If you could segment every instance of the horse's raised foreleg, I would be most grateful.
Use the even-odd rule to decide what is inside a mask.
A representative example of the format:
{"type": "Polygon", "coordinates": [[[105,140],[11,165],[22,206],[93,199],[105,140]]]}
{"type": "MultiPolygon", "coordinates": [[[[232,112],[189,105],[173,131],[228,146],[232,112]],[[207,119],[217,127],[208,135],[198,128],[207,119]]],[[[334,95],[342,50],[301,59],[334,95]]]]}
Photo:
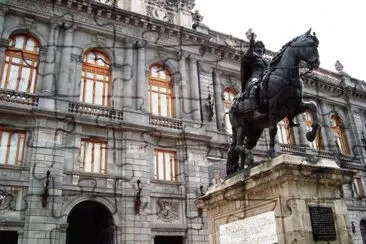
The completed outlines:
{"type": "Polygon", "coordinates": [[[312,126],[311,124],[312,129],[306,133],[306,137],[308,141],[313,142],[317,134],[317,132],[320,126],[317,113],[317,106],[315,102],[311,101],[309,102],[303,102],[300,104],[299,105],[297,109],[296,114],[301,114],[307,111],[311,113],[312,121],[312,126]]]}

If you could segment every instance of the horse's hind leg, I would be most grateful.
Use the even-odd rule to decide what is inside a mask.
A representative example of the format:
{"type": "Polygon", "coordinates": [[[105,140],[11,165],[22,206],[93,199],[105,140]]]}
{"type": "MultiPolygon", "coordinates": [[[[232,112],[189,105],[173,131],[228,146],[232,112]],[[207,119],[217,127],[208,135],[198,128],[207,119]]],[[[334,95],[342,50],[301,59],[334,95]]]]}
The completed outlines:
{"type": "Polygon", "coordinates": [[[252,150],[256,145],[263,131],[263,129],[259,129],[251,127],[248,131],[246,143],[245,142],[246,154],[245,163],[248,165],[252,164],[253,162],[252,150]]]}

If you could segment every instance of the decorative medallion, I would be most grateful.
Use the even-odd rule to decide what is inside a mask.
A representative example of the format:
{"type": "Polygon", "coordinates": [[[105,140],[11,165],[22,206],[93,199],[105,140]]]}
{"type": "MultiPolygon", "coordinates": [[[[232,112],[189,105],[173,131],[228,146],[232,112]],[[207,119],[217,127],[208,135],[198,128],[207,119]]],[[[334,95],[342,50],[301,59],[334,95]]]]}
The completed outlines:
{"type": "Polygon", "coordinates": [[[11,193],[7,191],[3,190],[0,189],[0,214],[5,214],[7,212],[12,211],[13,208],[12,204],[15,202],[11,201],[14,199],[14,195],[11,193]]]}
{"type": "Polygon", "coordinates": [[[158,211],[157,213],[158,219],[162,220],[162,221],[171,223],[172,222],[179,219],[179,212],[178,214],[179,208],[179,202],[178,200],[164,199],[160,199],[157,201],[159,208],[156,210],[158,211]]]}

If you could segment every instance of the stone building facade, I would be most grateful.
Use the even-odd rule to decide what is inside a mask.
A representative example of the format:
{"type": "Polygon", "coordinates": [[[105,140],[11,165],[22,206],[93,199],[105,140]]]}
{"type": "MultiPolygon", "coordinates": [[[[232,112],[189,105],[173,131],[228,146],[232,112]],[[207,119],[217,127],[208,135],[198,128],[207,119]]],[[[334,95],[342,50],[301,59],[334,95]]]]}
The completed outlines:
{"type": "MultiPolygon", "coordinates": [[[[224,177],[226,152],[230,141],[230,125],[227,118],[227,112],[233,97],[240,89],[240,51],[245,41],[212,30],[201,23],[202,16],[192,12],[195,0],[115,0],[0,0],[0,61],[0,238],[8,243],[36,244],[49,243],[188,243],[208,243],[206,213],[195,206],[194,201],[211,184],[220,183],[224,177]]],[[[366,140],[364,136],[366,113],[366,86],[364,82],[350,77],[338,63],[338,73],[319,69],[304,79],[304,94],[318,102],[322,129],[315,143],[309,145],[304,135],[312,120],[305,114],[295,118],[303,127],[290,130],[284,121],[279,124],[278,152],[335,159],[341,167],[358,170],[353,184],[344,186],[344,194],[354,230],[353,242],[360,243],[366,238],[365,172],[366,140]]],[[[266,130],[255,152],[257,158],[265,159],[268,136],[266,130]]]]}

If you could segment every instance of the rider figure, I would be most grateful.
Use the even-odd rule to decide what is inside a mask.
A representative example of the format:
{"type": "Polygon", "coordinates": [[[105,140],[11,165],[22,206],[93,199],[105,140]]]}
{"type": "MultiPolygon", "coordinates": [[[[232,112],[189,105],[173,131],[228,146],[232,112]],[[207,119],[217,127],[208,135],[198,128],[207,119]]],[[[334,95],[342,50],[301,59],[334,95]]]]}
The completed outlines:
{"type": "MultiPolygon", "coordinates": [[[[245,96],[249,97],[250,90],[253,86],[258,84],[261,80],[264,72],[269,64],[269,61],[263,57],[265,52],[265,48],[264,43],[260,41],[254,42],[254,39],[252,35],[248,51],[243,55],[241,63],[241,71],[242,91],[241,100],[245,96]]],[[[260,105],[267,107],[268,105],[267,90],[267,86],[263,88],[264,93],[261,97],[260,105]]]]}

